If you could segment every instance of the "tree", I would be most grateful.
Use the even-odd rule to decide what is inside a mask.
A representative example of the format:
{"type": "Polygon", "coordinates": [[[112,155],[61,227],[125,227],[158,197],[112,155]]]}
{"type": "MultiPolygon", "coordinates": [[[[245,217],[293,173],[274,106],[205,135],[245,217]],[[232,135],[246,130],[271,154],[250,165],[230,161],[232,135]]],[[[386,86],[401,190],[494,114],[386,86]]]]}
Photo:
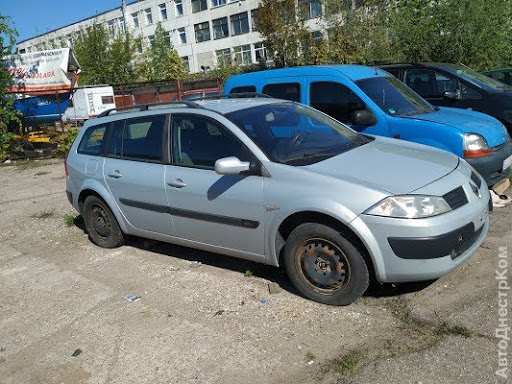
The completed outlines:
{"type": "Polygon", "coordinates": [[[0,15],[0,102],[0,160],[6,159],[7,154],[7,150],[10,145],[13,134],[8,133],[8,128],[10,124],[19,125],[18,113],[13,108],[13,104],[14,100],[6,94],[9,86],[13,80],[11,75],[6,68],[5,58],[13,53],[16,38],[18,35],[16,30],[11,24],[10,18],[6,16],[0,15]]]}
{"type": "Polygon", "coordinates": [[[105,75],[108,79],[107,83],[114,84],[121,84],[133,82],[138,79],[140,70],[136,63],[136,54],[139,44],[141,43],[140,38],[134,38],[128,30],[124,32],[117,34],[113,41],[109,46],[108,51],[105,71],[105,75]]]}
{"type": "Polygon", "coordinates": [[[109,84],[109,79],[106,70],[108,63],[108,56],[109,38],[107,32],[103,26],[99,24],[94,24],[91,28],[80,35],[73,47],[78,61],[82,67],[81,80],[81,84],[85,85],[104,84],[109,84]]]}
{"type": "Polygon", "coordinates": [[[328,61],[335,63],[351,63],[372,64],[376,62],[388,61],[392,56],[390,32],[387,26],[389,17],[388,0],[367,0],[362,2],[353,0],[324,0],[325,13],[324,18],[329,32],[328,53],[328,61]]]}
{"type": "Polygon", "coordinates": [[[128,31],[119,31],[111,43],[108,33],[102,25],[94,24],[91,29],[82,34],[74,46],[74,50],[78,61],[82,68],[81,81],[81,85],[109,84],[118,84],[136,81],[138,77],[138,69],[135,62],[135,58],[140,39],[135,37],[128,31]]]}
{"type": "Polygon", "coordinates": [[[404,61],[433,61],[463,63],[480,70],[512,65],[512,0],[392,0],[389,28],[393,36],[393,49],[398,53],[397,58],[404,61]]]}
{"type": "Polygon", "coordinates": [[[257,10],[258,24],[258,29],[265,40],[265,45],[269,51],[274,52],[274,61],[277,67],[283,67],[299,65],[305,62],[301,54],[303,45],[304,47],[309,41],[309,31],[306,27],[304,18],[299,16],[301,14],[297,0],[262,0],[257,10]]]}
{"type": "Polygon", "coordinates": [[[179,57],[178,53],[174,48],[170,42],[170,38],[169,34],[162,26],[159,21],[155,30],[154,38],[143,63],[143,77],[150,81],[155,80],[173,79],[174,80],[183,78],[187,73],[184,66],[183,60],[179,57]]]}

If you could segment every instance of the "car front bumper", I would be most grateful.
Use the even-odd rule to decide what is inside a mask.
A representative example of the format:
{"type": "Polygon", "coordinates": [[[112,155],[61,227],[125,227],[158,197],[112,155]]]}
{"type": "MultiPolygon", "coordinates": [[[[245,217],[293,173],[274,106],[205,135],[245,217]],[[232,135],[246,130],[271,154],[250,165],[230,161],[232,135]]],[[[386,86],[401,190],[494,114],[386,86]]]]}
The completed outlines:
{"type": "Polygon", "coordinates": [[[365,244],[372,258],[376,277],[379,282],[397,283],[435,279],[445,275],[473,255],[482,243],[489,230],[489,215],[488,204],[490,195],[485,183],[481,183],[480,197],[473,192],[468,181],[463,187],[469,201],[463,206],[447,213],[435,217],[420,219],[401,219],[367,215],[363,214],[351,223],[351,227],[358,233],[365,244]]]}
{"type": "Polygon", "coordinates": [[[512,142],[508,142],[493,149],[493,152],[489,155],[476,158],[470,158],[464,159],[477,170],[484,179],[488,186],[491,187],[510,175],[511,167],[503,169],[503,161],[512,155],[512,142]]]}

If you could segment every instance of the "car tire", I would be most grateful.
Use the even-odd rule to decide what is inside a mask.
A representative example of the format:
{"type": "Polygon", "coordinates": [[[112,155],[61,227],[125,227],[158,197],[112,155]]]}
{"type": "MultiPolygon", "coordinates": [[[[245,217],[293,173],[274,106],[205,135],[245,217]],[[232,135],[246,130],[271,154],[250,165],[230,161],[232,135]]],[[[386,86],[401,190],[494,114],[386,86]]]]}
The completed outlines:
{"type": "Polygon", "coordinates": [[[96,196],[89,196],[85,199],[83,213],[86,228],[92,241],[97,245],[104,248],[115,248],[123,245],[125,238],[114,215],[106,203],[96,196]]]}
{"type": "Polygon", "coordinates": [[[364,258],[355,246],[344,236],[333,228],[318,223],[306,223],[300,225],[292,231],[286,242],[284,249],[284,262],[286,271],[293,284],[305,297],[318,302],[330,305],[349,305],[367,290],[369,283],[369,272],[364,258]]]}

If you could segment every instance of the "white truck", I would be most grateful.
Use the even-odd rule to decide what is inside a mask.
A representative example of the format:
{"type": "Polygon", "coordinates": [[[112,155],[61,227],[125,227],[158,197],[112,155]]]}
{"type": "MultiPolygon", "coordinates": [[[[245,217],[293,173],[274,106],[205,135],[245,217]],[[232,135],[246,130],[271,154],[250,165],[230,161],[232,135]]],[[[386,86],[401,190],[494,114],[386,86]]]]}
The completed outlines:
{"type": "Polygon", "coordinates": [[[63,122],[79,123],[89,119],[95,117],[105,110],[115,108],[114,91],[112,86],[95,86],[93,87],[82,87],[76,88],[71,97],[68,107],[63,116],[63,122]]]}

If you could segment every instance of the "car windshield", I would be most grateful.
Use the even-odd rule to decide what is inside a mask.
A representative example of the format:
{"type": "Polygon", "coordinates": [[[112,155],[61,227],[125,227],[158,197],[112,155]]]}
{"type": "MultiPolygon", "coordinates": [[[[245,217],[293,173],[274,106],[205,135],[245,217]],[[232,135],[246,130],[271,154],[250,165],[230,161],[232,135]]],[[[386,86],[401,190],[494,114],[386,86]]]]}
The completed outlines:
{"type": "Polygon", "coordinates": [[[452,73],[457,75],[462,78],[481,88],[490,88],[491,90],[504,91],[512,91],[512,87],[497,80],[493,79],[470,68],[463,65],[450,64],[445,67],[446,70],[452,73]]]}
{"type": "Polygon", "coordinates": [[[357,81],[356,83],[386,114],[403,116],[430,113],[436,110],[432,106],[399,80],[393,77],[374,77],[357,81]]]}
{"type": "Polygon", "coordinates": [[[309,165],[337,155],[370,142],[372,138],[357,133],[333,119],[311,108],[294,103],[273,103],[253,107],[229,113],[225,116],[238,126],[252,139],[271,161],[292,165],[309,165]]]}

